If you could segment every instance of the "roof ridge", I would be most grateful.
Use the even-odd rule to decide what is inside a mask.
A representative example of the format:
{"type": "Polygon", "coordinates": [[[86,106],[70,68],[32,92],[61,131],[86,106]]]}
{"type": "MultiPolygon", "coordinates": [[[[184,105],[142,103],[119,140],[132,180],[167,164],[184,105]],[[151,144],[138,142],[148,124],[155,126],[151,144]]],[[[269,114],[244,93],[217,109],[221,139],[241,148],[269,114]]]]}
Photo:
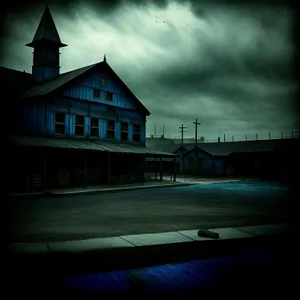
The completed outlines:
{"type": "Polygon", "coordinates": [[[59,74],[59,76],[70,73],[71,72],[77,71],[83,69],[92,67],[97,65],[98,64],[102,63],[102,61],[97,63],[96,63],[82,67],[68,71],[63,73],[59,74]]]}

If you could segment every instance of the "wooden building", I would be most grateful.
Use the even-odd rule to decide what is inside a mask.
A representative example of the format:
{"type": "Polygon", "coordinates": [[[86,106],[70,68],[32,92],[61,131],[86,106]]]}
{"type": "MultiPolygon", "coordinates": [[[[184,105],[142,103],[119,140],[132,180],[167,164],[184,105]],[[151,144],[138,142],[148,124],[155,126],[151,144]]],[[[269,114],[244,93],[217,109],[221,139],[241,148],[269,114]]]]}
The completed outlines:
{"type": "Polygon", "coordinates": [[[233,176],[253,176],[266,177],[283,178],[288,176],[294,172],[293,167],[298,159],[299,147],[299,138],[292,139],[277,139],[269,140],[247,141],[232,142],[204,143],[195,146],[184,154],[184,173],[198,175],[233,176]]]}
{"type": "MultiPolygon", "coordinates": [[[[183,146],[169,142],[164,144],[161,142],[149,141],[148,146],[157,150],[170,152],[177,155],[176,162],[176,167],[177,173],[199,176],[248,176],[271,177],[286,177],[293,173],[293,167],[299,158],[297,153],[300,153],[299,146],[299,138],[291,139],[279,139],[250,141],[225,142],[190,144],[183,144],[183,146]]],[[[147,164],[147,171],[152,172],[158,168],[159,163],[153,159],[148,159],[147,164]]],[[[169,173],[171,163],[167,157],[163,161],[163,170],[169,173]]]]}
{"type": "Polygon", "coordinates": [[[5,92],[10,95],[10,101],[7,106],[8,111],[13,111],[8,128],[5,128],[7,157],[4,162],[5,174],[5,185],[7,190],[44,189],[60,187],[85,186],[89,184],[143,182],[144,178],[144,165],[145,157],[162,158],[168,157],[175,163],[175,155],[166,152],[149,149],[145,145],[146,117],[151,114],[130,90],[109,65],[104,55],[103,61],[68,72],[60,74],[59,48],[68,46],[61,41],[49,9],[46,7],[33,39],[27,46],[33,47],[33,62],[31,74],[1,67],[1,78],[5,78],[4,83],[5,92]]]}

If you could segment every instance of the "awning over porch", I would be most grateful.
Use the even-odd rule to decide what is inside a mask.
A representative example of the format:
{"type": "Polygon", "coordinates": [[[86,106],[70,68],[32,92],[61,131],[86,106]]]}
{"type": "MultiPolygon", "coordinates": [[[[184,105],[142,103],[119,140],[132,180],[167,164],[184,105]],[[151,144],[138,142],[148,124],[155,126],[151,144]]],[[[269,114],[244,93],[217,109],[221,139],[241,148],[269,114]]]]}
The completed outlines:
{"type": "Polygon", "coordinates": [[[142,155],[148,157],[168,157],[173,158],[177,156],[177,155],[170,153],[159,151],[152,149],[147,148],[141,145],[136,144],[132,144],[121,142],[102,140],[78,138],[56,137],[32,136],[11,136],[10,138],[13,143],[18,146],[33,147],[53,148],[68,149],[78,150],[97,151],[111,153],[135,154],[142,155]]]}

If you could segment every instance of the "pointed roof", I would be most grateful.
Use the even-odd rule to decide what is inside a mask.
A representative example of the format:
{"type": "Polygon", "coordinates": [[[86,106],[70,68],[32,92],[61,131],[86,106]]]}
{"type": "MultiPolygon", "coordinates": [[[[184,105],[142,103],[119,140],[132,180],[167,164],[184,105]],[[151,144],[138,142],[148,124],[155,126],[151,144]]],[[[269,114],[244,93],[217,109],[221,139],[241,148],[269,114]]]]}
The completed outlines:
{"type": "Polygon", "coordinates": [[[59,47],[64,47],[68,45],[62,43],[61,41],[57,30],[53,19],[50,11],[48,5],[47,5],[45,9],[37,29],[33,39],[31,43],[25,45],[33,48],[38,42],[43,41],[48,41],[56,43],[59,47]]]}
{"type": "Polygon", "coordinates": [[[72,84],[74,80],[78,79],[82,76],[85,76],[89,72],[96,69],[96,68],[100,71],[104,71],[108,72],[113,79],[124,88],[125,92],[133,99],[141,111],[143,111],[146,115],[150,115],[149,111],[131,91],[128,87],[114,71],[108,64],[107,62],[103,61],[91,65],[61,74],[55,78],[41,84],[37,84],[37,85],[29,89],[21,95],[20,94],[21,98],[28,98],[45,96],[55,92],[62,88],[66,87],[68,84],[72,84]]]}

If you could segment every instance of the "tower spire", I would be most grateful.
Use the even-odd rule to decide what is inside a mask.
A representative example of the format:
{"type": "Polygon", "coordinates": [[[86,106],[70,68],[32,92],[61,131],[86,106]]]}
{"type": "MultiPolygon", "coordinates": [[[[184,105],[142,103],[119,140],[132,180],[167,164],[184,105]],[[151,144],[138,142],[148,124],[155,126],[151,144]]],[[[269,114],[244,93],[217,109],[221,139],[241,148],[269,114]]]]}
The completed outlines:
{"type": "Polygon", "coordinates": [[[103,61],[106,62],[106,54],[104,54],[104,56],[103,61]]]}
{"type": "Polygon", "coordinates": [[[34,49],[33,54],[33,59],[32,74],[34,79],[41,82],[51,79],[59,75],[60,64],[59,57],[59,48],[67,46],[67,45],[61,42],[59,35],[54,22],[48,5],[46,5],[45,9],[34,36],[32,41],[25,45],[34,49]]]}
{"type": "Polygon", "coordinates": [[[68,46],[67,45],[62,43],[59,36],[58,32],[49,8],[47,4],[41,19],[31,43],[26,44],[26,46],[33,47],[39,42],[46,41],[51,42],[57,44],[57,46],[62,47],[68,46]]]}

